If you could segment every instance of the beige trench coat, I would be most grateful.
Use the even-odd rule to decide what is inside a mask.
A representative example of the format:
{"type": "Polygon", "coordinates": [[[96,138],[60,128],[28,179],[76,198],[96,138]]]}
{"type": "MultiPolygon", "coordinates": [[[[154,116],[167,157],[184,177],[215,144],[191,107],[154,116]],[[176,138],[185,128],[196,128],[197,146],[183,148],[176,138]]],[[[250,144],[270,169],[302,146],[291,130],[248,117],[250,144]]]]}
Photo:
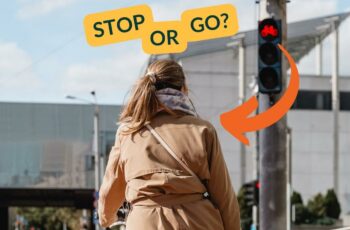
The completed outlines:
{"type": "Polygon", "coordinates": [[[240,221],[239,206],[232,186],[228,170],[226,166],[216,132],[213,126],[208,122],[190,115],[175,117],[161,111],[152,121],[151,125],[176,153],[183,162],[192,169],[201,180],[208,180],[207,189],[210,194],[210,200],[202,198],[202,193],[206,191],[205,186],[199,182],[184,169],[180,165],[176,160],[171,157],[146,128],[135,134],[133,139],[128,135],[124,135],[117,131],[115,144],[111,151],[100,191],[98,206],[100,224],[105,227],[111,225],[116,219],[116,212],[125,199],[133,205],[127,219],[127,230],[155,230],[159,229],[174,230],[240,230],[240,221]]]}

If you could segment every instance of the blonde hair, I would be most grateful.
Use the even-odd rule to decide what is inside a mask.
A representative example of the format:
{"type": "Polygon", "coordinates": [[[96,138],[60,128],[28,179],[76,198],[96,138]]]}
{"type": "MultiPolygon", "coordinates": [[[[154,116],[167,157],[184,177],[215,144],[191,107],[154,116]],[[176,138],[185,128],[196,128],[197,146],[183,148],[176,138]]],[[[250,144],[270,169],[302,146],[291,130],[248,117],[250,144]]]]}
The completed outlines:
{"type": "Polygon", "coordinates": [[[169,87],[181,90],[187,93],[188,89],[185,82],[185,76],[182,67],[176,62],[172,60],[157,60],[148,67],[146,74],[137,81],[132,90],[131,95],[120,116],[119,123],[128,123],[128,129],[123,131],[123,133],[132,134],[142,129],[145,124],[155,115],[159,108],[162,108],[169,113],[173,115],[177,115],[177,113],[161,103],[156,96],[156,91],[160,89],[169,87]]]}

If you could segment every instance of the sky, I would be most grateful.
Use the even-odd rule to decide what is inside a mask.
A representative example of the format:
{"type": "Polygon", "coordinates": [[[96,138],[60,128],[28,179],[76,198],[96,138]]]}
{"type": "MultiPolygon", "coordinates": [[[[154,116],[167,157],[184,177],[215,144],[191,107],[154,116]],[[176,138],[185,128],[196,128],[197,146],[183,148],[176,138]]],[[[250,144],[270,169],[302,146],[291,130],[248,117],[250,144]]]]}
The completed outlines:
{"type": "MultiPolygon", "coordinates": [[[[182,12],[189,9],[226,3],[231,3],[237,8],[240,31],[255,29],[257,22],[256,7],[255,0],[175,0],[171,1],[157,0],[148,1],[104,0],[12,0],[2,1],[0,12],[0,102],[32,102],[55,103],[74,103],[64,98],[67,94],[91,100],[90,91],[96,90],[99,103],[116,105],[123,103],[129,90],[144,68],[148,57],[143,51],[141,45],[141,40],[136,40],[98,47],[92,47],[87,44],[84,33],[83,24],[84,17],[89,14],[141,4],[147,4],[152,8],[155,21],[174,20],[179,20],[182,12]]],[[[350,0],[292,0],[287,6],[287,18],[289,22],[350,11],[350,0]]],[[[350,39],[350,18],[340,27],[340,75],[350,75],[350,71],[346,63],[350,47],[348,43],[350,39]]],[[[300,73],[314,73],[314,53],[312,50],[299,64],[300,73]]],[[[330,73],[330,57],[330,42],[327,38],[324,43],[324,74],[330,73]]]]}

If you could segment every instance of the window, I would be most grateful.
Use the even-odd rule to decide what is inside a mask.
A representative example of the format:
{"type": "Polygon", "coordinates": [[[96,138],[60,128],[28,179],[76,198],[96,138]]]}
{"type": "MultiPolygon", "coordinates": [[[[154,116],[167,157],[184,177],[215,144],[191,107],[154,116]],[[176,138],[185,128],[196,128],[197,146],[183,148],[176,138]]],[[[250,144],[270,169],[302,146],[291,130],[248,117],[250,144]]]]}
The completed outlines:
{"type": "Polygon", "coordinates": [[[292,108],[293,109],[299,109],[318,110],[331,110],[332,106],[331,105],[331,92],[329,91],[314,91],[300,90],[298,94],[297,98],[292,108]]]}
{"type": "MultiPolygon", "coordinates": [[[[332,96],[331,91],[318,91],[304,90],[300,90],[298,94],[297,98],[292,107],[292,109],[309,110],[332,110],[332,96]]],[[[350,92],[340,92],[340,110],[346,111],[350,111],[350,92]]]]}
{"type": "Polygon", "coordinates": [[[340,110],[350,111],[350,92],[340,92],[340,110]]]}

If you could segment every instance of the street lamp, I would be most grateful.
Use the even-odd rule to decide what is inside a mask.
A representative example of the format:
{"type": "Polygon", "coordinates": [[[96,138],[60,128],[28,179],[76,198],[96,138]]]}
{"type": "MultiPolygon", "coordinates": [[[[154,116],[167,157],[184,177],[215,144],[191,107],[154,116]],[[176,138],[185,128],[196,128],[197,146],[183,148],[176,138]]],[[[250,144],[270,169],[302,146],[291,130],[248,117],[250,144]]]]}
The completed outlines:
{"type": "MultiPolygon", "coordinates": [[[[92,101],[69,95],[66,96],[66,99],[75,100],[85,102],[94,106],[95,110],[94,111],[94,116],[93,125],[94,129],[93,144],[94,164],[95,176],[95,194],[97,200],[98,198],[98,193],[100,185],[101,178],[100,163],[99,144],[99,107],[97,101],[96,92],[92,90],[90,94],[94,97],[94,101],[92,101]]],[[[95,223],[95,228],[96,230],[100,229],[98,223],[95,223]]],[[[97,209],[97,204],[95,208],[97,209]]]]}

